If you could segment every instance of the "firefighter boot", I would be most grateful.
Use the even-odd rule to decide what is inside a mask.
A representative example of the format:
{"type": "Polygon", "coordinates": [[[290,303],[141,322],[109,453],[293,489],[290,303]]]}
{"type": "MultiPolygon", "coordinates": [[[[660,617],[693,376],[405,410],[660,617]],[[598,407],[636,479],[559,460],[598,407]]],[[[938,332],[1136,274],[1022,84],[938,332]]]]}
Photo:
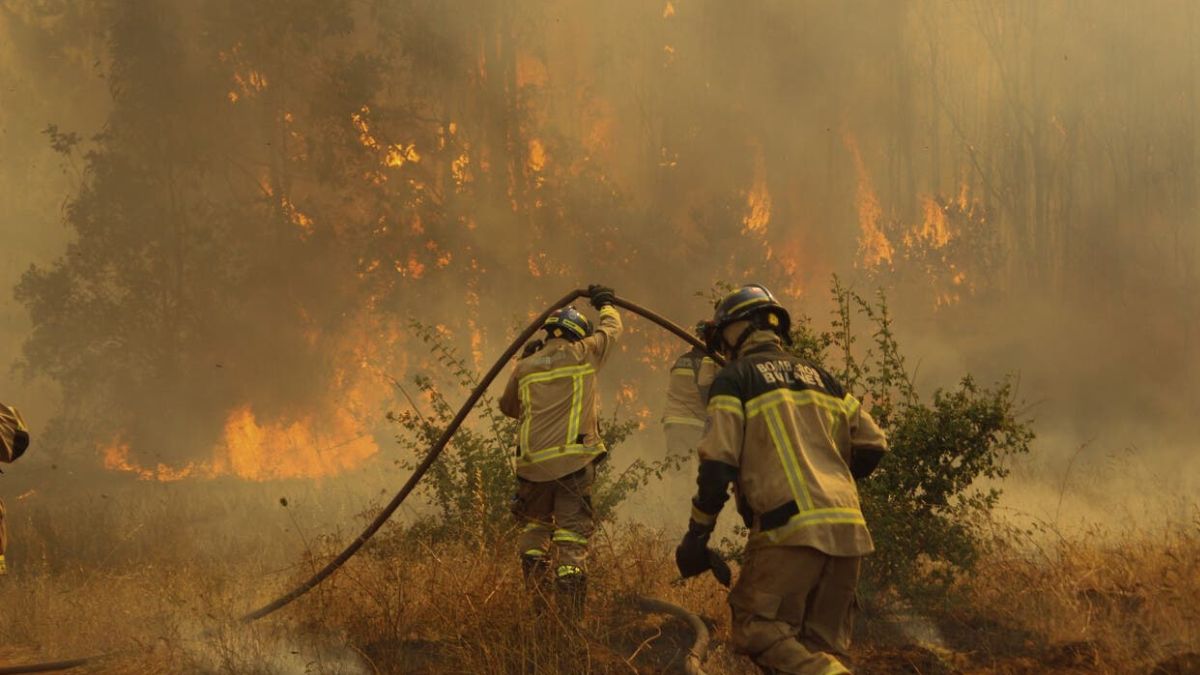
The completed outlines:
{"type": "Polygon", "coordinates": [[[577,623],[581,621],[583,616],[587,591],[587,583],[586,576],[580,568],[572,565],[560,565],[557,570],[556,587],[556,600],[560,616],[572,622],[577,623]]]}
{"type": "Polygon", "coordinates": [[[522,570],[526,589],[531,595],[535,611],[540,614],[545,613],[548,607],[550,572],[550,564],[544,555],[522,554],[521,559],[522,570]]]}

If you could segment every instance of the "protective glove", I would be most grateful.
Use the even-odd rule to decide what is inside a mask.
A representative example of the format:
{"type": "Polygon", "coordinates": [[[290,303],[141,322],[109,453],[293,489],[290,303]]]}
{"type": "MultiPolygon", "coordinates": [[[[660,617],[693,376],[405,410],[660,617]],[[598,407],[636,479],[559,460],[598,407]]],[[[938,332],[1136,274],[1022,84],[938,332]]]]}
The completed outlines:
{"type": "Polygon", "coordinates": [[[609,287],[597,284],[592,284],[587,288],[587,293],[590,298],[590,302],[593,307],[598,310],[605,306],[613,304],[615,293],[613,289],[609,287]]]}
{"type": "Polygon", "coordinates": [[[694,528],[690,528],[675,552],[677,566],[682,577],[689,578],[710,570],[719,583],[728,588],[731,583],[731,570],[716,550],[707,547],[710,532],[700,531],[694,528]]]}

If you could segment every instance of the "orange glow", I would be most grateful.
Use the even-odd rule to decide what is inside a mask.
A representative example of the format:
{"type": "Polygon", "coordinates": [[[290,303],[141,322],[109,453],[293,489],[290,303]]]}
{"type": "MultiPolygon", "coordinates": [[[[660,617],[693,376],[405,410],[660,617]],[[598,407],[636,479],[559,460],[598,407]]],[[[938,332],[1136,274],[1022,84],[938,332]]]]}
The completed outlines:
{"type": "Polygon", "coordinates": [[[542,171],[545,167],[547,160],[547,156],[546,151],[540,139],[533,138],[528,141],[528,153],[527,166],[529,170],[536,173],[542,171]]]}
{"type": "Polygon", "coordinates": [[[370,436],[361,432],[358,425],[349,412],[340,409],[318,421],[310,417],[261,423],[249,405],[235,409],[226,420],[222,442],[214,450],[212,461],[191,462],[181,467],[171,467],[161,463],[153,467],[141,466],[130,458],[130,445],[119,439],[101,450],[106,469],[133,474],[139,479],[171,482],[189,478],[207,479],[222,476],[232,476],[253,481],[330,476],[358,466],[378,452],[378,446],[370,436]]]}
{"type": "Polygon", "coordinates": [[[516,66],[516,81],[518,87],[535,86],[544,86],[548,80],[548,73],[545,65],[539,58],[527,53],[521,53],[517,55],[516,66]]]}
{"type": "Polygon", "coordinates": [[[422,159],[412,143],[406,146],[394,144],[388,146],[385,162],[386,166],[397,168],[402,166],[407,162],[417,163],[422,159]]]}
{"type": "Polygon", "coordinates": [[[858,179],[856,198],[860,230],[859,241],[859,255],[862,265],[868,268],[875,268],[884,263],[892,264],[894,252],[892,245],[881,229],[882,209],[863,160],[855,137],[847,131],[843,135],[844,143],[852,155],[858,179]]]}
{"type": "Polygon", "coordinates": [[[674,6],[672,2],[668,0],[663,10],[662,15],[663,19],[669,18],[675,15],[676,11],[674,6]]]}
{"type": "Polygon", "coordinates": [[[374,136],[371,134],[370,127],[367,121],[367,116],[370,112],[368,107],[364,105],[359,111],[351,114],[351,120],[354,127],[358,130],[360,143],[365,147],[374,149],[378,148],[378,143],[374,136]]]}
{"type": "Polygon", "coordinates": [[[772,203],[770,193],[767,185],[765,163],[761,146],[755,146],[755,163],[753,184],[746,194],[747,212],[743,219],[743,234],[751,233],[765,236],[770,219],[772,203]]]}
{"type": "Polygon", "coordinates": [[[470,157],[467,152],[467,147],[456,159],[451,162],[451,174],[454,180],[456,187],[460,190],[472,180],[472,176],[470,172],[470,157]]]}
{"type": "Polygon", "coordinates": [[[915,244],[914,238],[919,238],[922,242],[931,247],[937,249],[943,248],[949,243],[953,236],[949,228],[945,212],[943,208],[936,200],[929,196],[922,196],[923,220],[920,226],[913,232],[905,235],[905,245],[910,248],[915,244]]]}
{"type": "Polygon", "coordinates": [[[284,197],[280,199],[282,209],[288,220],[300,230],[302,239],[307,239],[314,231],[314,221],[309,216],[298,210],[288,198],[284,197]]]}

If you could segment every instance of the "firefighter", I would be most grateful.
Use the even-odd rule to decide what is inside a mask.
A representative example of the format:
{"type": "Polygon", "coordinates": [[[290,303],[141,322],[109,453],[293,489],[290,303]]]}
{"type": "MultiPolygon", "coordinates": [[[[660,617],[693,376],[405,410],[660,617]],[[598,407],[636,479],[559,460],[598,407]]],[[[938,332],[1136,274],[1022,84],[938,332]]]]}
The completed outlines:
{"type": "MultiPolygon", "coordinates": [[[[705,423],[705,406],[709,387],[716,373],[716,364],[702,349],[694,348],[688,352],[678,357],[671,368],[665,407],[662,422],[666,442],[667,458],[678,457],[690,458],[697,447],[702,436],[705,423]]],[[[696,334],[704,340],[709,322],[704,320],[696,325],[696,334]]]]}
{"type": "Polygon", "coordinates": [[[729,359],[709,389],[707,429],[699,447],[698,491],[693,500],[688,530],[676,552],[677,565],[685,579],[711,569],[719,579],[728,580],[728,568],[707,543],[726,500],[728,486],[734,483],[737,508],[750,532],[741,573],[729,596],[735,650],[752,658],[764,672],[812,675],[850,673],[842,661],[850,642],[852,613],[862,557],[874,549],[862,512],[855,480],[870,475],[889,448],[882,431],[860,404],[833,376],[816,366],[783,350],[790,341],[790,316],[764,286],[748,284],[717,303],[710,345],[729,359]]]}
{"type": "MultiPolygon", "coordinates": [[[[0,462],[10,463],[20,458],[27,448],[30,440],[28,430],[22,417],[16,409],[0,403],[0,462]]],[[[5,556],[7,545],[7,533],[5,519],[5,507],[2,499],[0,499],[0,575],[7,574],[7,566],[5,556]]]]}
{"type": "Polygon", "coordinates": [[[599,311],[599,325],[594,330],[588,318],[572,306],[556,311],[544,322],[545,338],[539,349],[535,344],[516,364],[500,402],[501,412],[520,421],[515,463],[518,486],[512,511],[525,524],[517,543],[527,587],[542,598],[552,576],[559,611],[576,620],[582,617],[587,585],[586,562],[589,541],[594,529],[591,491],[597,464],[607,454],[598,429],[597,372],[606,364],[622,331],[621,317],[613,304],[614,290],[594,284],[587,289],[592,306],[599,311]],[[550,544],[554,544],[558,559],[551,565],[550,544]]]}

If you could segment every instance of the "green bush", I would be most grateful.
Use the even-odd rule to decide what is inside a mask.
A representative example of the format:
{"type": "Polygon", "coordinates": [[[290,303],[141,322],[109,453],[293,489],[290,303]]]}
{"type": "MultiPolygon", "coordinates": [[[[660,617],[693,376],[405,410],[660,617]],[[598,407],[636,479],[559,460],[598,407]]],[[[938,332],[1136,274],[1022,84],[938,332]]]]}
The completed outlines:
{"type": "MultiPolygon", "coordinates": [[[[517,422],[500,414],[496,399],[485,393],[473,411],[476,424],[464,424],[417,488],[437,509],[437,515],[418,522],[415,528],[442,536],[465,536],[487,541],[507,532],[515,525],[509,509],[516,482],[512,461],[517,443],[517,422]]],[[[427,375],[416,375],[411,379],[426,402],[427,411],[397,382],[410,404],[409,410],[389,414],[389,419],[399,425],[398,442],[406,452],[406,458],[398,462],[402,468],[413,469],[451,421],[460,403],[448,401],[446,390],[427,375]]],[[[598,466],[592,501],[599,520],[608,519],[629,493],[662,475],[668,463],[646,463],[638,459],[619,474],[607,460],[598,466]]],[[[427,344],[440,366],[454,380],[450,385],[463,400],[480,379],[440,332],[416,322],[410,327],[427,344]]],[[[600,434],[611,454],[637,426],[636,422],[621,419],[616,411],[600,419],[600,434]]],[[[503,375],[492,387],[503,386],[503,375]]]]}
{"type": "Polygon", "coordinates": [[[984,388],[967,376],[953,390],[938,390],[927,400],[917,392],[895,337],[886,299],[881,291],[873,302],[844,287],[835,276],[831,287],[836,307],[829,331],[816,332],[809,317],[800,316],[795,323],[793,352],[824,366],[861,400],[888,435],[891,451],[874,474],[859,484],[864,511],[876,544],[876,553],[868,559],[863,576],[869,591],[897,591],[911,598],[922,590],[944,591],[955,577],[970,570],[984,541],[973,526],[987,518],[1000,496],[994,482],[1007,475],[1005,458],[1027,452],[1033,435],[1028,421],[1019,418],[1011,381],[984,388]],[[857,324],[861,318],[869,335],[860,346],[857,324]]]}

